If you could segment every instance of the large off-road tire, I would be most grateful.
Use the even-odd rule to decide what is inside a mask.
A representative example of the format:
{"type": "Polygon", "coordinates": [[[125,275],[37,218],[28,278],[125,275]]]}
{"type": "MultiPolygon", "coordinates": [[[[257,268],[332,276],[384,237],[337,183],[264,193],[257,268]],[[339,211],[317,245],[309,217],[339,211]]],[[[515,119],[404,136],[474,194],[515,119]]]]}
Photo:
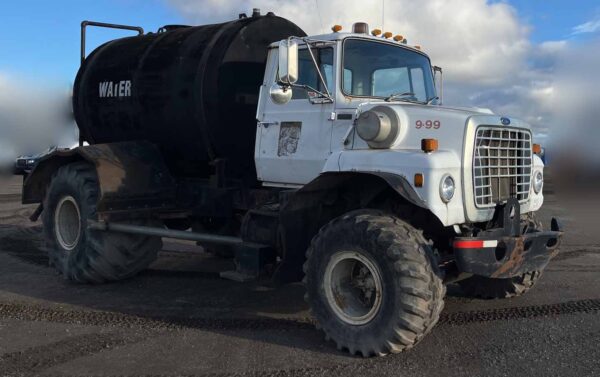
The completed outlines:
{"type": "Polygon", "coordinates": [[[366,357],[400,352],[413,346],[436,324],[444,305],[445,290],[432,248],[421,232],[402,220],[380,211],[361,210],[351,212],[333,220],[322,228],[312,241],[304,268],[305,275],[306,299],[320,328],[325,332],[326,338],[334,341],[339,349],[366,357]]]}
{"type": "MultiPolygon", "coordinates": [[[[95,169],[84,161],[66,165],[58,169],[49,185],[44,202],[43,220],[45,240],[50,262],[65,278],[80,283],[101,283],[129,278],[144,269],[157,258],[157,253],[162,247],[161,238],[119,233],[102,232],[87,229],[87,219],[97,220],[96,205],[98,198],[98,183],[95,169]]],[[[150,225],[150,221],[140,221],[137,225],[150,225]]]]}
{"type": "MultiPolygon", "coordinates": [[[[458,282],[466,296],[487,299],[509,298],[523,295],[533,287],[542,276],[542,271],[532,271],[516,277],[504,279],[496,279],[479,276],[474,276],[458,282]]],[[[521,228],[523,233],[530,232],[536,230],[542,230],[542,224],[536,217],[534,213],[529,213],[522,216],[521,223],[521,228]]]]}

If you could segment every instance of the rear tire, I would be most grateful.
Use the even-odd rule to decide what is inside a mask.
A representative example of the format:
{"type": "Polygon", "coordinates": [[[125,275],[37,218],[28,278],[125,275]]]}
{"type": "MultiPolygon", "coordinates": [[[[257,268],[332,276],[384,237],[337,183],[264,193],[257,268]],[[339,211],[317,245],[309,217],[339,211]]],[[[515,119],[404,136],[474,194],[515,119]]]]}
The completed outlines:
{"type": "Polygon", "coordinates": [[[379,211],[361,210],[343,215],[324,226],[314,238],[307,252],[307,260],[304,266],[307,293],[305,297],[318,324],[324,331],[327,339],[333,340],[339,349],[365,357],[395,353],[411,348],[426,335],[437,322],[444,305],[445,289],[430,245],[420,232],[404,221],[379,211]]]}
{"type": "MultiPolygon", "coordinates": [[[[155,260],[162,245],[161,238],[127,234],[96,231],[87,229],[87,219],[97,220],[96,206],[98,198],[98,183],[95,169],[86,162],[78,162],[63,166],[56,172],[47,190],[42,217],[44,226],[44,234],[50,262],[67,279],[80,283],[101,283],[120,280],[130,277],[145,269],[155,260]]],[[[150,221],[140,221],[137,225],[152,225],[150,221]]]]}

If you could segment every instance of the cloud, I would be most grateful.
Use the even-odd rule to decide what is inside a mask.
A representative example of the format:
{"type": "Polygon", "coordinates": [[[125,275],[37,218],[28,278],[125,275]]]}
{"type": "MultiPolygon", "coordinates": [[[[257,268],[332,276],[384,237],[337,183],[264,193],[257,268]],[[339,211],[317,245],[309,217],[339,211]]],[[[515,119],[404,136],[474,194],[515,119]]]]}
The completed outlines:
{"type": "Polygon", "coordinates": [[[580,34],[591,33],[599,32],[600,30],[600,17],[599,19],[593,20],[573,27],[572,31],[572,35],[576,35],[580,34]]]}

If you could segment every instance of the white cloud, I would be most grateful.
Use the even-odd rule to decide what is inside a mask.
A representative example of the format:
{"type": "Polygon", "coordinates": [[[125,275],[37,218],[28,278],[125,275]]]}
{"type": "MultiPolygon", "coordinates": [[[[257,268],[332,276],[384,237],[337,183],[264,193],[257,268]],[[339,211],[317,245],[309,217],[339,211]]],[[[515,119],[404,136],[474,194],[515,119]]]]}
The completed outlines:
{"type": "Polygon", "coordinates": [[[597,20],[590,21],[573,27],[572,31],[572,35],[582,34],[589,33],[594,33],[600,31],[600,19],[595,19],[597,20]]]}

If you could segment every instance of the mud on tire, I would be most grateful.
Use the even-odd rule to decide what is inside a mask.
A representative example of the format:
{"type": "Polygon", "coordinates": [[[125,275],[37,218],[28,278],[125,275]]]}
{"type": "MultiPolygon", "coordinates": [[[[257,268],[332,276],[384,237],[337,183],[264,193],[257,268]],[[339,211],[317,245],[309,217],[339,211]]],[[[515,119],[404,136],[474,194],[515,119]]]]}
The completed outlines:
{"type": "MultiPolygon", "coordinates": [[[[304,282],[307,292],[305,297],[320,328],[325,332],[326,338],[334,341],[339,349],[366,357],[400,352],[413,346],[425,336],[437,322],[444,305],[445,290],[430,243],[423,237],[422,233],[407,223],[391,215],[379,211],[361,210],[351,212],[333,220],[322,228],[314,238],[307,252],[307,259],[304,266],[305,276],[304,282]],[[362,265],[380,278],[381,293],[376,313],[371,311],[361,317],[361,306],[356,306],[359,313],[354,317],[348,307],[353,308],[343,295],[336,295],[333,303],[325,285],[337,280],[325,278],[338,275],[336,261],[346,255],[361,261],[344,269],[354,274],[355,266],[361,266],[357,276],[365,276],[362,265]],[[340,311],[348,310],[350,315],[339,315],[340,311]],[[359,318],[354,323],[347,318],[359,318]],[[332,262],[335,267],[331,269],[332,262]]],[[[337,293],[342,292],[342,285],[333,285],[337,293]]],[[[377,304],[377,299],[369,296],[369,303],[377,304]]],[[[373,286],[373,282],[361,286],[373,286]]],[[[352,286],[349,291],[356,292],[352,286]]]]}
{"type": "MultiPolygon", "coordinates": [[[[48,188],[44,202],[44,210],[42,214],[45,240],[50,262],[65,278],[80,283],[101,283],[129,278],[144,269],[157,258],[157,253],[162,247],[161,238],[126,234],[95,231],[87,229],[87,219],[97,219],[96,206],[98,198],[98,183],[95,169],[86,162],[78,162],[63,166],[55,173],[48,188]]],[[[151,225],[149,221],[141,221],[136,224],[151,225]]]]}

